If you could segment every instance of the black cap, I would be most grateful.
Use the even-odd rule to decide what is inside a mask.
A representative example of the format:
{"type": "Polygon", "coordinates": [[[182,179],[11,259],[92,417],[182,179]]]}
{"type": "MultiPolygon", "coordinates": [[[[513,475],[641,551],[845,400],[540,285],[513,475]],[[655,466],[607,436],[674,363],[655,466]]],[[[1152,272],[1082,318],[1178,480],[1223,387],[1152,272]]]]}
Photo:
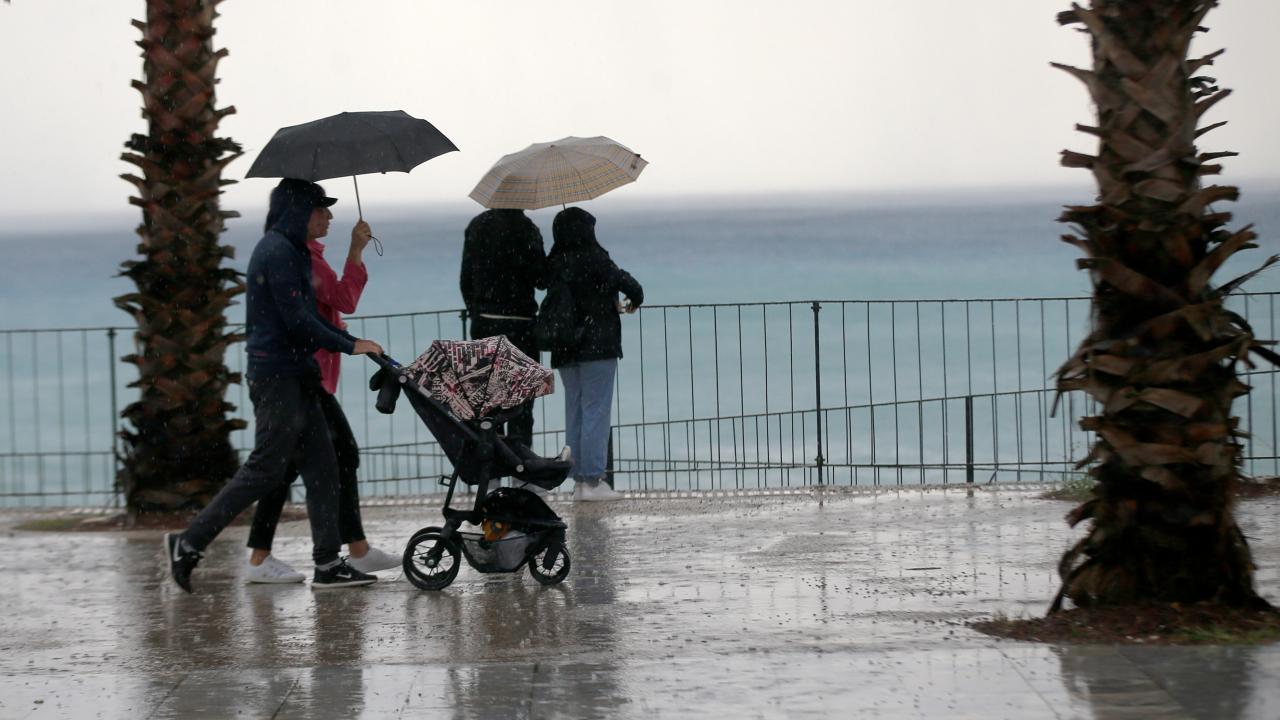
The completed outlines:
{"type": "Polygon", "coordinates": [[[309,181],[292,178],[285,178],[280,181],[278,188],[289,194],[298,196],[309,201],[312,207],[329,207],[338,202],[336,198],[328,197],[320,185],[309,181]]]}

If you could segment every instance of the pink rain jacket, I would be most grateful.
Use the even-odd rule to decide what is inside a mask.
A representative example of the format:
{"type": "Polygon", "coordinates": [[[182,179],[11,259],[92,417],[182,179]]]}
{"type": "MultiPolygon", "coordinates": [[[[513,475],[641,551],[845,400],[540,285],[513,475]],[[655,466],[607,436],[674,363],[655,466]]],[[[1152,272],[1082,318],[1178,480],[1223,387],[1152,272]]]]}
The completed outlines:
{"type": "MultiPolygon", "coordinates": [[[[324,258],[325,246],[316,240],[308,240],[312,263],[312,279],[317,301],[317,309],[320,316],[339,328],[346,328],[341,315],[355,313],[357,304],[368,279],[367,270],[364,265],[346,261],[341,279],[324,258]]],[[[320,350],[314,354],[320,368],[322,384],[327,392],[334,394],[338,385],[342,353],[320,350]]]]}

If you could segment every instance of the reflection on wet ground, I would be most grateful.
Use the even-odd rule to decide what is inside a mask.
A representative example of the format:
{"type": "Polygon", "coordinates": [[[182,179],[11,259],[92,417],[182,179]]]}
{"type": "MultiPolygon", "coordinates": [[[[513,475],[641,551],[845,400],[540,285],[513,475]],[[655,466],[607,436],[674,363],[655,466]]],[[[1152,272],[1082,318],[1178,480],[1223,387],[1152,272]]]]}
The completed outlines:
{"type": "MultiPolygon", "coordinates": [[[[966,621],[995,614],[1039,614],[1056,589],[1055,562],[1074,534],[1061,520],[1069,506],[1017,490],[908,491],[828,495],[821,506],[809,497],[705,497],[557,507],[568,522],[573,571],[565,584],[545,588],[520,575],[481,575],[465,567],[453,585],[439,593],[424,593],[390,572],[374,588],[313,593],[305,586],[249,586],[242,583],[244,530],[229,530],[196,573],[196,595],[183,595],[161,580],[158,533],[47,534],[5,530],[0,599],[6,610],[0,642],[0,717],[565,717],[782,717],[815,716],[917,718],[1280,718],[1280,648],[1055,647],[994,640],[966,628],[966,621]]],[[[1239,514],[1257,554],[1261,590],[1280,602],[1280,500],[1245,503],[1239,514]]],[[[367,510],[365,526],[373,543],[400,547],[416,528],[439,521],[439,508],[398,507],[367,510]]],[[[310,554],[306,523],[284,525],[276,553],[301,568],[310,554]]],[[[19,516],[0,515],[5,529],[19,516]]]]}

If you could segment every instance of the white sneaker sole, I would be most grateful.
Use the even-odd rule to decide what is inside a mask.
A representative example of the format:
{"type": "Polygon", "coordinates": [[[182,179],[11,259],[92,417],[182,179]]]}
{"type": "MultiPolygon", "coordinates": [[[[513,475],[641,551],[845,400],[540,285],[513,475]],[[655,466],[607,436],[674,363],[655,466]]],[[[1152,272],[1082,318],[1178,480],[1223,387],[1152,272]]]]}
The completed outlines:
{"type": "Polygon", "coordinates": [[[295,577],[289,577],[263,578],[249,577],[245,579],[246,584],[296,584],[305,582],[305,576],[299,575],[295,577]]]}

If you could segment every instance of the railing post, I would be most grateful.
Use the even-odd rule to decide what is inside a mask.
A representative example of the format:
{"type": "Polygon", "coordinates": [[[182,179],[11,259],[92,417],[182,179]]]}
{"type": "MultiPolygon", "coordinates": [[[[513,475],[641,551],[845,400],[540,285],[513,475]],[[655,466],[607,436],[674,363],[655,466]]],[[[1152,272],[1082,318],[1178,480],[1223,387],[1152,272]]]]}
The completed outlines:
{"type": "Polygon", "coordinates": [[[971,484],[974,482],[974,446],[973,423],[973,397],[970,395],[964,397],[965,425],[965,452],[966,474],[966,483],[971,484]]]}
{"type": "Polygon", "coordinates": [[[610,488],[615,488],[615,483],[614,473],[615,471],[614,462],[613,433],[611,427],[608,439],[606,457],[606,482],[610,488]]]}
{"type": "Polygon", "coordinates": [[[824,485],[823,430],[823,421],[821,395],[820,327],[819,318],[821,303],[815,300],[811,305],[813,314],[814,332],[815,399],[817,446],[817,456],[815,460],[817,473],[817,485],[824,485]]]}
{"type": "Polygon", "coordinates": [[[468,337],[468,312],[465,308],[459,311],[462,330],[461,339],[466,340],[468,337]]]}
{"type": "MultiPolygon", "coordinates": [[[[114,474],[111,480],[112,486],[116,486],[119,475],[119,448],[118,444],[119,430],[119,419],[117,390],[116,349],[115,340],[117,332],[114,328],[107,329],[110,396],[112,467],[114,474]]],[[[120,498],[117,486],[117,492],[113,494],[118,507],[120,498]]]]}

